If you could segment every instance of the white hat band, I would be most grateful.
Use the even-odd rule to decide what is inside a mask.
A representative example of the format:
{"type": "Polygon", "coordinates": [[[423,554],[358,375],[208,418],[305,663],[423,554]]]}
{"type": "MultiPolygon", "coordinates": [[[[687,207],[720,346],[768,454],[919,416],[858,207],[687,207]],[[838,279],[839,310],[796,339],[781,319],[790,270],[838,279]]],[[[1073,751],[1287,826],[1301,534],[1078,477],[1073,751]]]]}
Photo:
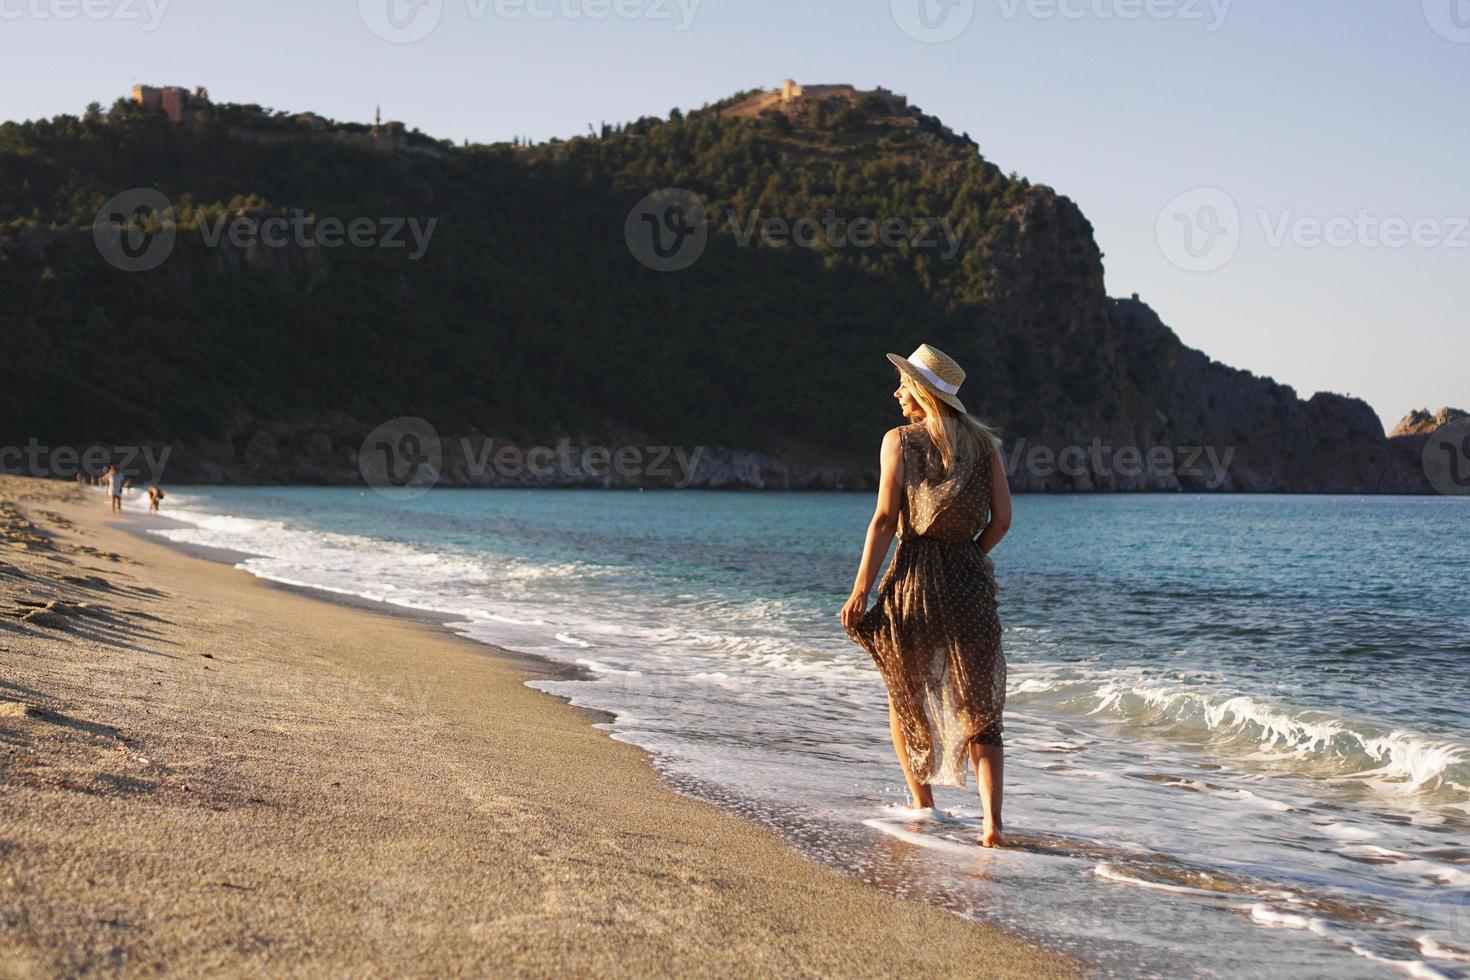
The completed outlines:
{"type": "Polygon", "coordinates": [[[950,384],[942,380],[932,371],[913,360],[923,352],[922,348],[909,358],[909,364],[928,381],[945,394],[955,395],[959,389],[959,385],[950,384]]]}

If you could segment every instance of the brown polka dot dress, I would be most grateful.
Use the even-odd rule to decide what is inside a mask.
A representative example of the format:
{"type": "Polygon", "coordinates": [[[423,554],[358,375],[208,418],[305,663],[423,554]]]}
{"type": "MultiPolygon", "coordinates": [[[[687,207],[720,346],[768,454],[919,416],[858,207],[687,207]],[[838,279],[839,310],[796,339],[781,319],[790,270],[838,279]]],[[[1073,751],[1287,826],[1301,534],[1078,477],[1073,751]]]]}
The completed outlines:
{"type": "Polygon", "coordinates": [[[992,562],[973,541],[989,518],[994,460],[989,452],[972,461],[958,461],[953,474],[945,473],[940,452],[921,423],[899,429],[905,478],[896,553],[878,588],[876,602],[857,625],[848,629],[849,636],[871,655],[884,680],[906,738],[911,772],[920,783],[964,787],[968,770],[968,746],[972,743],[1000,745],[1006,676],[992,562]]]}

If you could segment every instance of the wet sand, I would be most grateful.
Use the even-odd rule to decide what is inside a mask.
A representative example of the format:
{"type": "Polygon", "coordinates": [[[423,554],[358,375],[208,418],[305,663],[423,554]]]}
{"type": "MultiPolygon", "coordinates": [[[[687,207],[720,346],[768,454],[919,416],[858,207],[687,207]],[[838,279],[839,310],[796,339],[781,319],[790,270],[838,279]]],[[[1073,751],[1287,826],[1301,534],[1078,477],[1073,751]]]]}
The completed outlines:
{"type": "MultiPolygon", "coordinates": [[[[802,858],[771,833],[666,788],[638,750],[591,726],[591,716],[523,685],[536,666],[456,636],[431,622],[318,600],[128,533],[96,490],[0,475],[0,976],[199,974],[297,976],[688,974],[1035,976],[1075,975],[1079,965],[1000,931],[889,895],[802,858]]],[[[131,504],[122,524],[144,524],[146,504],[131,504]]]]}

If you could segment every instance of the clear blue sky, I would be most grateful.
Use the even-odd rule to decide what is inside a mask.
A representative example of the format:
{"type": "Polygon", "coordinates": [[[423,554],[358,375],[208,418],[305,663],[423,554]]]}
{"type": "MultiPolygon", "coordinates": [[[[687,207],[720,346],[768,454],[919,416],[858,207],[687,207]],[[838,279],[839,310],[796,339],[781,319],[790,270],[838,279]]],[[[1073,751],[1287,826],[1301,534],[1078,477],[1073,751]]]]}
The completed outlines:
{"type": "MultiPolygon", "coordinates": [[[[208,86],[214,98],[367,121],[375,107],[434,136],[477,141],[583,134],[589,125],[695,107],[744,88],[776,86],[783,78],[889,87],[976,140],[991,161],[1072,196],[1096,226],[1111,295],[1141,294],[1185,340],[1219,360],[1292,385],[1304,396],[1325,389],[1365,398],[1390,426],[1411,408],[1470,404],[1470,230],[1453,219],[1470,217],[1470,133],[1464,100],[1470,92],[1470,5],[1462,0],[961,0],[940,27],[965,30],[945,43],[922,43],[900,29],[890,0],[422,0],[421,19],[442,3],[436,28],[413,43],[388,43],[365,25],[386,15],[382,0],[0,0],[6,85],[0,89],[0,119],[23,119],[78,112],[92,99],[108,104],[135,81],[208,86]],[[1169,261],[1178,243],[1160,245],[1159,216],[1180,193],[1203,186],[1223,189],[1240,212],[1238,250],[1222,268],[1192,273],[1169,261]],[[1373,248],[1374,232],[1347,231],[1347,247],[1270,242],[1277,224],[1359,215],[1420,223],[1421,244],[1373,248]],[[590,17],[598,3],[632,16],[590,17]]],[[[412,30],[411,7],[393,0],[412,30]]]]}

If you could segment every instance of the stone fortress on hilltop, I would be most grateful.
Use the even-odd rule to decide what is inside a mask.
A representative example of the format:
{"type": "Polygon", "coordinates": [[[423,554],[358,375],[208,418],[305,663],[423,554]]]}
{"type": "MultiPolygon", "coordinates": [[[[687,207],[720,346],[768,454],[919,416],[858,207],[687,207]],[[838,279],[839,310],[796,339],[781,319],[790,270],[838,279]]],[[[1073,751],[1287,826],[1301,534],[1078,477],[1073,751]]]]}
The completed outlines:
{"type": "Polygon", "coordinates": [[[418,135],[412,141],[403,122],[384,122],[378,108],[371,126],[333,121],[310,111],[298,113],[272,113],[255,105],[235,105],[212,102],[206,87],[156,86],[134,84],[131,100],[144,110],[161,113],[172,123],[194,126],[214,122],[223,125],[232,137],[258,143],[325,142],[343,143],[378,152],[412,152],[443,158],[446,149],[418,135]]]}
{"type": "Polygon", "coordinates": [[[861,102],[876,103],[895,113],[909,108],[907,98],[880,87],[872,90],[860,90],[850,84],[833,84],[803,85],[788,77],[779,88],[759,93],[725,110],[725,114],[737,117],[758,115],[766,111],[792,112],[812,103],[830,100],[851,105],[861,102]]]}
{"type": "Polygon", "coordinates": [[[149,110],[161,111],[174,123],[194,121],[200,111],[207,110],[211,105],[207,89],[201,86],[195,88],[192,93],[182,86],[165,86],[161,88],[139,84],[135,84],[132,89],[132,101],[149,110]]]}

